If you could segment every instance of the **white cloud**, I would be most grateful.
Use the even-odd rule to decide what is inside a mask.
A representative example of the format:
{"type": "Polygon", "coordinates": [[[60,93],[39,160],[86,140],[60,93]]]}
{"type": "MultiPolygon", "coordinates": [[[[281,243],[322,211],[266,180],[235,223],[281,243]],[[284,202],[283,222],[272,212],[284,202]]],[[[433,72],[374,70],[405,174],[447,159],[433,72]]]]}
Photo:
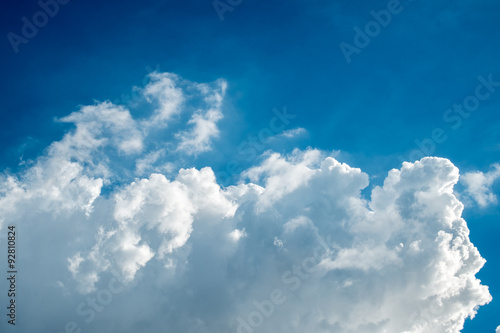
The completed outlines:
{"type": "Polygon", "coordinates": [[[363,246],[349,249],[342,249],[334,260],[327,258],[320,263],[320,268],[326,269],[327,271],[334,270],[353,270],[360,269],[358,270],[368,271],[371,269],[380,270],[389,265],[398,265],[401,259],[397,256],[397,252],[391,249],[391,250],[382,245],[378,245],[374,246],[369,244],[363,246]]]}
{"type": "Polygon", "coordinates": [[[152,104],[155,109],[151,115],[141,121],[141,128],[147,133],[156,128],[164,128],[178,122],[182,115],[187,113],[191,116],[187,122],[188,128],[179,130],[174,134],[178,141],[176,150],[186,154],[192,155],[210,150],[212,146],[212,140],[220,135],[217,123],[224,117],[221,109],[227,86],[227,81],[220,79],[212,83],[196,83],[185,80],[175,74],[154,72],[149,74],[150,82],[141,91],[147,102],[152,104]]]}
{"type": "Polygon", "coordinates": [[[95,105],[82,107],[79,111],[60,119],[61,122],[76,123],[76,130],[74,134],[65,138],[61,143],[72,148],[78,147],[80,149],[85,148],[90,149],[94,149],[106,144],[109,137],[113,145],[117,147],[119,151],[126,154],[141,153],[143,146],[143,139],[142,135],[138,129],[138,125],[132,118],[128,110],[121,106],[116,106],[109,102],[105,102],[95,105]]]}
{"type": "Polygon", "coordinates": [[[141,124],[146,132],[153,128],[163,128],[176,121],[184,113],[189,113],[190,117],[187,123],[188,128],[177,131],[175,135],[178,141],[176,150],[189,155],[205,152],[212,148],[212,140],[218,137],[219,131],[217,124],[224,116],[221,109],[227,86],[227,81],[220,79],[212,83],[195,83],[185,80],[174,74],[153,72],[150,76],[151,82],[142,90],[147,101],[156,105],[154,113],[148,118],[143,120],[141,124]]]}
{"type": "Polygon", "coordinates": [[[304,128],[300,127],[298,128],[287,130],[282,133],[277,136],[280,137],[292,138],[307,134],[309,132],[304,128]]]}
{"type": "Polygon", "coordinates": [[[243,173],[243,176],[249,179],[253,182],[257,182],[264,181],[265,185],[265,190],[259,201],[257,208],[261,210],[269,207],[285,195],[294,191],[298,188],[306,183],[313,175],[315,171],[308,167],[318,163],[321,157],[321,153],[316,150],[310,150],[303,154],[296,149],[291,156],[291,162],[276,153],[271,154],[262,165],[251,168],[243,173]]]}
{"type": "Polygon", "coordinates": [[[491,204],[497,204],[497,196],[493,193],[491,188],[493,184],[500,176],[500,164],[495,164],[492,166],[494,169],[486,173],[480,172],[482,171],[469,172],[465,174],[461,177],[462,182],[466,185],[466,191],[477,203],[481,207],[485,207],[491,204]]]}
{"type": "Polygon", "coordinates": [[[217,87],[211,88],[205,84],[199,84],[197,87],[203,95],[208,108],[207,110],[199,109],[194,113],[188,123],[193,126],[190,130],[178,132],[176,136],[180,141],[177,149],[183,151],[189,154],[194,154],[203,152],[211,149],[211,140],[219,136],[219,131],[216,123],[224,117],[221,111],[222,101],[228,84],[223,79],[216,82],[217,87]]]}
{"type": "Polygon", "coordinates": [[[168,122],[173,116],[178,114],[182,111],[181,107],[185,100],[184,94],[181,87],[179,87],[181,79],[179,76],[171,73],[162,73],[154,72],[149,74],[150,82],[143,90],[143,93],[149,103],[156,103],[156,108],[152,116],[144,122],[146,127],[161,127],[166,126],[168,122]]]}
{"type": "MultiPolygon", "coordinates": [[[[461,217],[463,206],[453,194],[453,187],[458,180],[458,169],[445,159],[427,158],[415,163],[405,163],[401,170],[391,170],[382,187],[376,187],[369,202],[361,198],[360,191],[368,185],[367,175],[317,151],[296,151],[286,158],[272,153],[264,162],[244,173],[249,177],[265,184],[262,190],[252,184],[243,184],[223,190],[217,184],[210,168],[181,170],[173,182],[160,175],[154,175],[126,187],[117,194],[114,215],[117,222],[116,238],[100,256],[115,262],[122,273],[131,281],[141,269],[152,277],[155,273],[147,269],[156,252],[160,258],[166,255],[175,262],[187,259],[187,266],[177,267],[165,262],[164,266],[173,271],[173,281],[189,280],[198,291],[213,287],[220,292],[231,292],[234,296],[226,300],[234,305],[221,314],[230,328],[238,317],[246,318],[253,310],[253,301],[279,287],[296,300],[284,303],[281,310],[265,321],[259,328],[262,332],[294,332],[334,330],[345,332],[460,332],[466,317],[474,317],[477,307],[492,300],[487,289],[474,277],[485,261],[469,241],[466,223],[461,217]],[[318,267],[301,282],[298,276],[283,278],[288,263],[302,262],[318,267]],[[226,263],[223,267],[224,276],[210,277],[200,263],[213,262],[215,266],[219,260],[226,263]],[[286,179],[290,174],[294,175],[294,186],[278,187],[278,178],[286,179]],[[286,251],[274,252],[271,248],[283,248],[286,243],[286,251]],[[326,242],[331,248],[317,252],[326,242]],[[295,322],[292,318],[310,318],[303,322],[295,322]],[[314,254],[316,259],[307,261],[307,254],[314,254]],[[262,202],[270,198],[272,203],[262,206],[262,202]],[[277,193],[270,196],[268,190],[277,193]]],[[[198,314],[207,327],[227,328],[207,323],[215,320],[208,314],[198,314]]],[[[177,300],[186,311],[192,311],[193,304],[188,300],[177,300]]],[[[192,324],[186,323],[178,327],[190,328],[192,324]]],[[[94,281],[96,276],[90,275],[85,279],[94,281]]]]}
{"type": "Polygon", "coordinates": [[[496,329],[496,333],[500,333],[500,327],[499,325],[496,329]]]}
{"type": "MultiPolygon", "coordinates": [[[[266,153],[261,163],[243,171],[240,184],[223,188],[219,185],[211,168],[182,168],[173,153],[183,151],[151,143],[149,119],[173,122],[179,105],[189,118],[198,113],[202,118],[211,110],[220,108],[223,93],[212,85],[188,84],[174,76],[165,75],[158,78],[148,92],[150,100],[159,103],[151,118],[135,121],[128,110],[106,102],[83,108],[62,120],[75,123],[76,128],[57,141],[25,172],[16,175],[4,174],[0,177],[0,225],[16,224],[23,229],[20,253],[31,253],[23,264],[26,279],[23,286],[25,293],[40,295],[24,303],[26,313],[32,313],[38,319],[24,323],[26,331],[34,331],[41,325],[52,331],[62,331],[68,321],[75,320],[84,331],[107,331],[134,332],[146,322],[151,332],[166,328],[178,332],[238,332],[239,318],[246,322],[280,289],[284,301],[274,305],[273,314],[265,315],[255,329],[261,332],[353,332],[459,333],[465,319],[474,316],[478,307],[492,300],[488,290],[475,276],[485,262],[469,238],[469,230],[462,216],[463,205],[455,196],[454,188],[460,172],[448,159],[426,158],[414,163],[404,163],[400,170],[390,170],[382,186],[374,187],[370,196],[360,194],[369,184],[369,176],[361,170],[338,161],[328,153],[313,149],[295,150],[289,154],[266,153]],[[103,311],[95,312],[95,321],[89,324],[75,309],[88,299],[99,299],[116,272],[128,284],[103,311]],[[199,95],[201,107],[190,113],[186,91],[199,95]],[[179,171],[166,175],[161,173],[167,162],[179,171]],[[172,94],[171,98],[154,94],[172,94]]],[[[196,124],[179,131],[200,144],[185,145],[186,154],[202,151],[213,139],[197,141],[196,124]]]]}
{"type": "MultiPolygon", "coordinates": [[[[114,263],[113,267],[106,265],[100,265],[98,271],[103,272],[110,268],[117,269],[124,277],[126,281],[133,280],[137,272],[155,257],[166,265],[171,266],[171,254],[176,250],[183,247],[190,237],[193,230],[193,223],[197,216],[201,214],[215,220],[220,220],[233,216],[237,208],[226,196],[215,182],[215,176],[210,168],[205,168],[199,171],[195,169],[181,169],[176,180],[170,181],[162,174],[153,174],[147,179],[142,179],[127,186],[116,193],[114,197],[114,210],[113,214],[116,224],[111,226],[111,230],[106,238],[100,237],[98,244],[94,246],[87,260],[94,261],[91,257],[98,257],[107,262],[114,263]]],[[[245,229],[232,231],[229,236],[235,241],[246,236],[245,229]]],[[[88,292],[93,290],[93,285],[84,278],[77,278],[91,286],[80,288],[88,292]]],[[[70,269],[76,278],[75,269],[70,269]]],[[[82,262],[78,253],[78,263],[82,262]]]]}
{"type": "Polygon", "coordinates": [[[125,188],[116,195],[116,203],[114,213],[114,217],[119,224],[120,228],[127,231],[124,236],[127,239],[133,240],[134,245],[138,243],[138,239],[132,235],[138,232],[140,228],[144,226],[149,229],[155,228],[160,234],[168,236],[162,243],[160,251],[160,256],[171,252],[176,248],[183,246],[189,237],[192,229],[191,225],[193,220],[193,216],[197,208],[193,206],[183,185],[177,181],[171,182],[162,175],[158,174],[154,174],[148,179],[143,179],[138,182],[135,182],[125,188]]]}
{"type": "Polygon", "coordinates": [[[93,203],[100,194],[104,181],[101,177],[105,177],[108,173],[107,169],[97,162],[93,162],[92,151],[94,143],[83,140],[78,136],[82,133],[77,131],[78,133],[66,135],[62,141],[54,143],[49,147],[47,155],[38,159],[36,163],[24,173],[19,175],[1,175],[0,180],[2,187],[0,201],[0,208],[3,212],[0,218],[0,229],[5,221],[16,219],[19,210],[25,207],[36,207],[37,210],[50,211],[57,214],[63,213],[70,213],[77,210],[84,211],[88,216],[91,212],[93,203]],[[88,166],[84,167],[81,161],[88,161],[88,166]]]}

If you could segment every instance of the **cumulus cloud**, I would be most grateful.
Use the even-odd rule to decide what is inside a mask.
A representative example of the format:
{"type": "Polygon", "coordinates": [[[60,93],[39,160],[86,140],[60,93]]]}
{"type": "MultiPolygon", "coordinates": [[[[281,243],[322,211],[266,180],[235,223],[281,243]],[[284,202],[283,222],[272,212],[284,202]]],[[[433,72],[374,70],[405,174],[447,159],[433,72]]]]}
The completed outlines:
{"type": "Polygon", "coordinates": [[[460,332],[466,318],[473,318],[478,308],[492,300],[488,290],[475,276],[485,262],[469,238],[469,230],[462,216],[463,205],[455,195],[454,188],[459,178],[459,170],[447,159],[428,157],[390,171],[381,186],[374,186],[369,196],[361,194],[369,185],[369,176],[361,170],[340,162],[329,153],[313,149],[295,150],[289,154],[265,153],[260,163],[242,172],[239,184],[221,188],[210,166],[198,169],[185,165],[174,170],[173,152],[196,153],[208,147],[215,132],[198,129],[192,117],[212,117],[207,113],[220,111],[224,87],[223,83],[183,85],[180,77],[158,74],[145,93],[155,107],[149,119],[135,120],[127,109],[107,102],[85,107],[61,120],[74,123],[76,128],[55,143],[29,168],[18,175],[2,174],[0,195],[1,226],[17,224],[21,229],[20,253],[31,253],[23,258],[25,273],[24,295],[37,294],[41,297],[19,300],[35,320],[21,323],[21,330],[31,331],[44,327],[51,331],[63,331],[69,321],[88,332],[108,331],[135,332],[140,329],[203,333],[214,332],[407,332],[460,332]],[[172,140],[187,142],[182,149],[151,146],[149,132],[155,122],[166,124],[185,111],[190,119],[172,140]],[[191,111],[185,104],[192,94],[198,94],[198,105],[191,111]]]}
{"type": "Polygon", "coordinates": [[[466,186],[466,191],[477,203],[481,207],[485,207],[491,204],[497,204],[497,197],[492,191],[492,186],[495,181],[500,177],[500,164],[494,164],[491,171],[484,173],[480,171],[469,172],[464,174],[462,177],[462,181],[466,186]]]}
{"type": "MultiPolygon", "coordinates": [[[[158,174],[133,183],[116,194],[114,213],[118,247],[112,246],[99,256],[113,258],[126,279],[133,279],[138,270],[146,270],[151,277],[157,274],[147,270],[150,261],[154,256],[162,260],[168,254],[177,263],[181,257],[191,263],[174,274],[173,281],[188,280],[197,293],[205,294],[213,284],[231,309],[218,305],[224,325],[203,311],[195,313],[190,300],[177,300],[185,311],[198,318],[202,324],[195,331],[203,332],[230,327],[244,333],[245,327],[258,328],[263,332],[337,331],[342,332],[460,332],[466,318],[474,316],[478,307],[492,300],[487,289],[474,277],[485,262],[469,239],[467,225],[461,217],[463,206],[453,194],[453,186],[458,182],[458,169],[446,159],[426,158],[415,163],[405,163],[400,170],[391,170],[382,187],[375,187],[370,202],[362,198],[359,192],[368,185],[368,176],[360,170],[339,162],[317,150],[295,151],[287,157],[271,153],[261,165],[249,169],[244,175],[260,184],[249,183],[222,189],[218,186],[210,169],[182,169],[173,182],[158,174]],[[255,304],[265,300],[275,288],[282,290],[285,301],[270,318],[255,316],[255,304]],[[223,262],[223,275],[195,277],[208,272],[195,265],[212,260],[216,264],[223,262]],[[154,248],[150,231],[154,229],[161,239],[154,248]],[[179,256],[176,252],[187,245],[190,249],[179,256]],[[286,184],[285,179],[295,180],[292,184],[286,184]],[[146,237],[150,242],[138,245],[146,237]],[[287,266],[295,270],[287,275],[287,266]],[[291,318],[305,318],[297,322],[291,318]]],[[[191,323],[176,323],[185,330],[196,326],[191,323]]],[[[178,270],[173,266],[168,266],[168,270],[178,270]]],[[[79,256],[74,261],[83,262],[79,256]]]]}

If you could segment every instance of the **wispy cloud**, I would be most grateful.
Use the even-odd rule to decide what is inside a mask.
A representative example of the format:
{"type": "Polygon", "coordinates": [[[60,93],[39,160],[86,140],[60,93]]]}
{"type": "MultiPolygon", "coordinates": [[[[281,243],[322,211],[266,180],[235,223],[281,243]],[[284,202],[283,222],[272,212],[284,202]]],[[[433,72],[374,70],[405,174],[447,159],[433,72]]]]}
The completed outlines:
{"type": "Polygon", "coordinates": [[[497,197],[492,190],[492,186],[496,180],[500,178],[500,164],[494,164],[491,171],[484,173],[480,171],[469,172],[464,174],[462,177],[462,181],[466,187],[466,193],[470,195],[477,203],[481,207],[485,207],[489,205],[497,203],[497,197]]]}
{"type": "Polygon", "coordinates": [[[308,131],[304,128],[300,127],[298,128],[287,130],[282,133],[277,135],[276,137],[278,138],[282,137],[291,139],[292,138],[298,137],[301,136],[308,134],[308,131]]]}
{"type": "Polygon", "coordinates": [[[227,87],[227,83],[222,80],[216,81],[216,88],[211,88],[205,84],[201,84],[196,87],[200,90],[208,109],[198,109],[191,117],[188,123],[192,128],[188,130],[177,133],[176,136],[180,141],[177,149],[188,154],[194,154],[206,151],[211,149],[211,140],[219,136],[219,130],[217,126],[218,121],[222,119],[223,115],[221,109],[222,103],[227,87]]]}

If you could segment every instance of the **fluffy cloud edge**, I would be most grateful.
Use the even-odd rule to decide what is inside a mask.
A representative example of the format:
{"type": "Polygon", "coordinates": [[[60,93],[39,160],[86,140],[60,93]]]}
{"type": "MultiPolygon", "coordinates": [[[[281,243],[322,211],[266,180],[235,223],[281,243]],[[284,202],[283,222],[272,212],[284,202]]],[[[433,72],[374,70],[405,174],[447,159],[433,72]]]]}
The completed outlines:
{"type": "MultiPolygon", "coordinates": [[[[177,110],[186,102],[177,93],[186,89],[200,93],[198,103],[207,107],[192,111],[187,130],[173,133],[180,143],[194,140],[195,144],[178,149],[189,155],[205,151],[218,132],[214,124],[219,120],[226,81],[209,84],[187,83],[175,75],[158,75],[147,89],[146,95],[157,107],[147,119],[134,119],[127,108],[107,102],[85,107],[59,120],[76,124],[75,128],[49,147],[46,155],[20,175],[2,175],[0,205],[3,212],[2,227],[9,220],[19,221],[26,215],[25,206],[44,214],[49,225],[64,216],[72,216],[74,225],[66,225],[84,229],[91,219],[98,221],[94,244],[77,243],[64,264],[80,294],[96,292],[104,274],[117,270],[130,283],[168,274],[168,278],[158,283],[169,293],[168,286],[187,279],[204,292],[207,287],[218,286],[220,294],[230,293],[229,303],[241,300],[224,314],[233,318],[246,312],[254,297],[267,291],[269,274],[275,280],[281,276],[277,270],[317,246],[324,246],[327,236],[332,247],[320,257],[310,286],[299,290],[297,296],[301,303],[283,305],[287,313],[298,318],[311,318],[300,325],[277,314],[268,324],[268,331],[311,331],[340,329],[346,332],[365,332],[384,329],[411,332],[459,332],[466,318],[473,318],[478,308],[492,300],[489,291],[475,276],[485,262],[469,239],[467,224],[461,216],[464,206],[455,196],[454,188],[459,178],[459,170],[447,159],[428,157],[389,172],[383,185],[373,188],[370,200],[363,198],[360,192],[369,185],[369,176],[361,170],[338,161],[327,153],[315,149],[295,150],[287,155],[267,151],[262,162],[242,172],[240,184],[221,188],[211,168],[182,168],[172,177],[161,173],[164,169],[174,170],[172,165],[157,166],[157,162],[177,149],[147,149],[149,134],[156,125],[164,129],[183,110],[177,110]],[[128,158],[133,166],[106,197],[101,194],[103,185],[114,185],[120,158],[128,158]],[[203,263],[213,260],[219,268],[210,270],[211,279],[203,281],[196,278],[206,273],[203,263]],[[201,120],[212,117],[209,131],[196,130],[201,120]],[[311,297],[316,288],[323,291],[317,299],[311,297]],[[353,286],[364,292],[365,296],[355,293],[353,286]],[[402,275],[409,277],[404,283],[398,279],[402,275]],[[411,318],[411,323],[401,321],[397,318],[411,318]],[[379,284],[380,292],[373,288],[372,283],[379,284]]],[[[187,302],[184,308],[187,316],[193,310],[187,302]]]]}
{"type": "Polygon", "coordinates": [[[476,171],[465,173],[462,177],[462,181],[466,187],[466,193],[480,206],[478,207],[484,208],[488,206],[497,204],[498,200],[497,196],[492,190],[492,186],[500,177],[500,164],[494,164],[491,166],[492,170],[485,173],[480,171],[476,171]]]}

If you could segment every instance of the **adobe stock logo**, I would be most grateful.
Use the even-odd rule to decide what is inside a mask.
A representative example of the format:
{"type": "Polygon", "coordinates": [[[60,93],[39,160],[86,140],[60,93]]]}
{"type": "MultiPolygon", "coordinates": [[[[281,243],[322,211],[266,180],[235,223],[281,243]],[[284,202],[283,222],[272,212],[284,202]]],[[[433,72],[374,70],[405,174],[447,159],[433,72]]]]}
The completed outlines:
{"type": "MultiPolygon", "coordinates": [[[[113,270],[110,271],[112,276],[109,281],[107,287],[98,290],[94,295],[94,297],[87,297],[86,302],[82,302],[77,306],[75,311],[78,316],[82,317],[86,317],[84,321],[87,324],[92,323],[95,319],[113,300],[115,296],[125,291],[128,283],[120,274],[113,270]]],[[[70,320],[65,323],[63,330],[59,333],[77,333],[88,332],[83,327],[79,325],[77,321],[70,320]]]]}
{"type": "Polygon", "coordinates": [[[253,301],[253,309],[249,312],[247,316],[239,316],[236,320],[237,324],[236,333],[255,333],[262,332],[261,328],[265,323],[275,312],[279,307],[284,305],[288,300],[292,299],[286,295],[292,295],[296,292],[316,273],[323,258],[322,252],[332,254],[335,249],[327,244],[333,244],[329,240],[326,242],[321,239],[318,247],[315,248],[312,254],[304,259],[299,263],[294,264],[286,271],[281,276],[282,287],[272,290],[267,298],[261,301],[253,301]]]}
{"type": "MultiPolygon", "coordinates": [[[[353,45],[342,41],[339,46],[348,64],[351,64],[353,54],[360,54],[362,49],[366,48],[371,43],[372,39],[377,37],[381,33],[382,29],[387,27],[391,23],[394,16],[400,14],[404,8],[400,1],[401,0],[389,0],[385,9],[379,11],[371,10],[370,14],[374,19],[365,24],[364,29],[356,26],[353,29],[355,33],[353,40],[353,45]]],[[[410,2],[414,0],[406,0],[410,2]]]]}
{"type": "Polygon", "coordinates": [[[22,44],[26,44],[38,34],[40,28],[42,28],[48,24],[49,18],[53,18],[59,13],[60,5],[64,5],[70,2],[70,0],[51,0],[43,1],[38,1],[38,5],[41,9],[33,14],[31,20],[24,16],[20,19],[23,23],[20,35],[13,32],[8,32],[7,37],[16,55],[19,51],[19,46],[22,44]]]}
{"type": "MultiPolygon", "coordinates": [[[[493,74],[490,73],[487,77],[481,75],[477,77],[478,82],[473,93],[465,97],[461,103],[455,103],[443,113],[442,117],[445,123],[448,123],[454,131],[458,130],[462,125],[465,119],[469,118],[473,113],[480,109],[480,106],[490,98],[500,86],[500,81],[494,81],[493,74]]],[[[450,131],[445,128],[435,127],[427,137],[421,140],[415,140],[414,142],[417,147],[411,151],[407,157],[400,155],[398,159],[402,162],[419,160],[425,156],[432,156],[435,152],[438,144],[441,144],[448,140],[449,137],[447,133],[450,131]]]]}
{"type": "Polygon", "coordinates": [[[216,173],[216,178],[223,184],[229,184],[233,175],[240,174],[244,169],[242,163],[251,163],[255,161],[265,149],[267,145],[275,135],[283,133],[285,129],[297,115],[288,112],[285,105],[282,112],[275,108],[272,111],[275,116],[270,119],[268,126],[263,128],[255,135],[250,135],[238,145],[236,155],[226,163],[225,170],[216,173]],[[240,160],[240,157],[244,159],[244,161],[240,160]]]}
{"type": "Polygon", "coordinates": [[[224,0],[226,1],[218,0],[214,0],[212,4],[221,22],[224,21],[224,13],[228,11],[231,12],[244,1],[242,0],[224,0]]]}

